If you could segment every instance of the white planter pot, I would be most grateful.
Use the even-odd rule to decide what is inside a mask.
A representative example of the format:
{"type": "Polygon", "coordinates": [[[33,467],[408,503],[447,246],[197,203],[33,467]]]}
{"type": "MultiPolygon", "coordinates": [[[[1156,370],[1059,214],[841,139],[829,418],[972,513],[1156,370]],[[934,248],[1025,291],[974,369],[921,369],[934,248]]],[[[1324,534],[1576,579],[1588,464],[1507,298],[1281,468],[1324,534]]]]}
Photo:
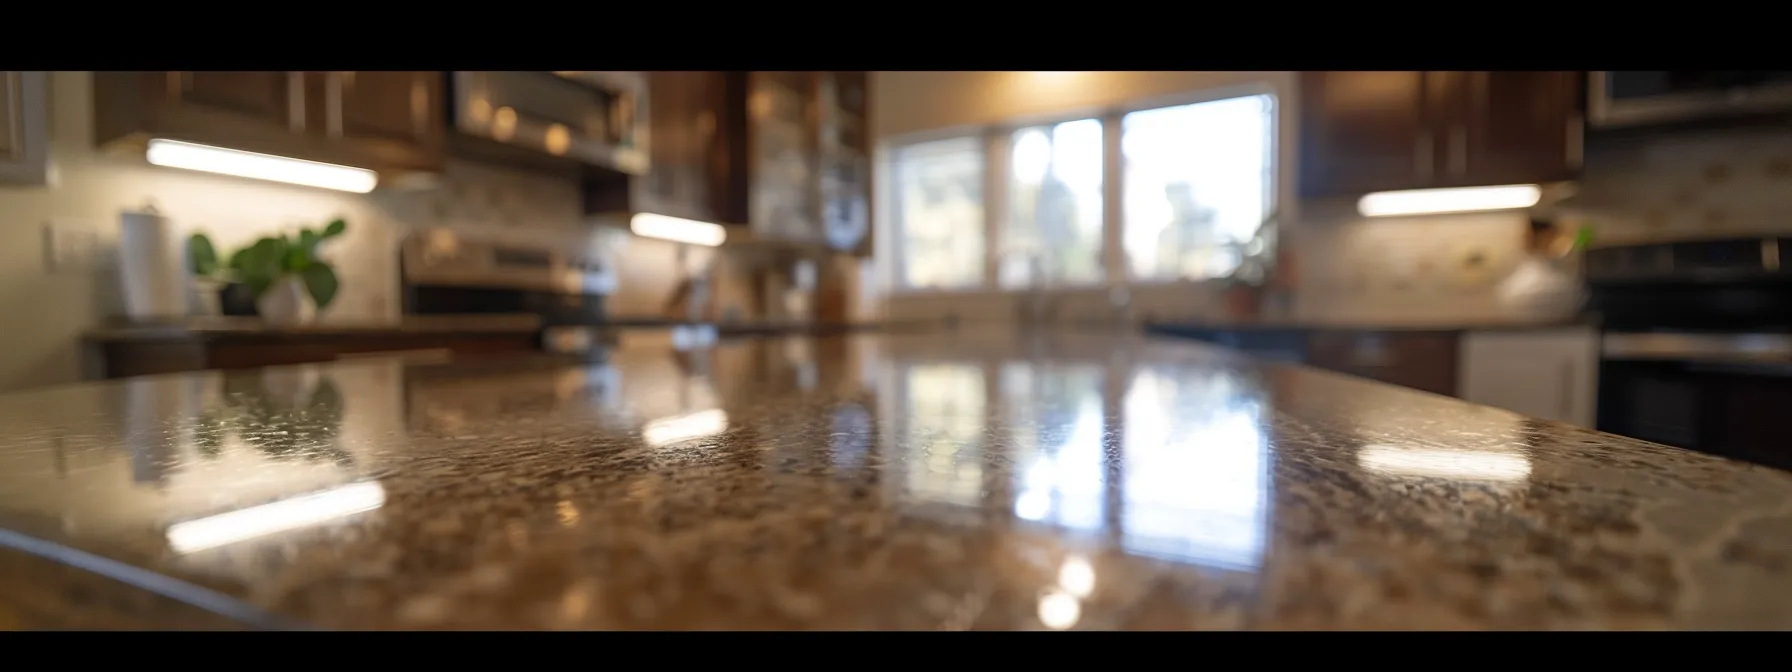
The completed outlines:
{"type": "Polygon", "coordinates": [[[298,276],[289,276],[279,280],[256,300],[257,309],[262,319],[270,325],[289,326],[308,324],[314,319],[316,311],[315,304],[298,276]]]}
{"type": "Polygon", "coordinates": [[[1503,308],[1513,317],[1542,320],[1566,319],[1577,313],[1587,300],[1587,295],[1578,277],[1564,267],[1560,261],[1528,255],[1497,288],[1497,297],[1503,308]]]}

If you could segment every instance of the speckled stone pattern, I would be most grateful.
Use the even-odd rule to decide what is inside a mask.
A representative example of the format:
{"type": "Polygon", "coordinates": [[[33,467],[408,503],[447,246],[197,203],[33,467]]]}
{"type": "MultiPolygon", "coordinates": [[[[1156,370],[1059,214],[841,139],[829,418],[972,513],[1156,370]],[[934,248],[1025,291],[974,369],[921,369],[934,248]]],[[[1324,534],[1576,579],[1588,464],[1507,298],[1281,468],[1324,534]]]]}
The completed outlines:
{"type": "Polygon", "coordinates": [[[390,629],[1634,629],[1792,628],[1792,474],[1540,421],[1459,401],[1299,367],[1269,365],[1193,343],[1067,333],[1054,336],[865,336],[728,341],[710,350],[624,349],[603,365],[541,360],[434,365],[379,361],[150,377],[0,396],[0,545],[55,544],[166,577],[168,597],[219,596],[205,606],[255,627],[390,629]]]}

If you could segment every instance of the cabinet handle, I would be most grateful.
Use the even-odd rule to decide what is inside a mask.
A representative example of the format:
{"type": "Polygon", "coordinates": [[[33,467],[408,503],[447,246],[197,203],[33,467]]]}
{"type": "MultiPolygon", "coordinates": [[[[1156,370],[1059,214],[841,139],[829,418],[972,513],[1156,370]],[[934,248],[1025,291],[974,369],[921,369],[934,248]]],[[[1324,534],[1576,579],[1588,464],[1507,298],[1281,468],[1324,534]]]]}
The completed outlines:
{"type": "Polygon", "coordinates": [[[1573,393],[1574,373],[1575,363],[1571,361],[1563,361],[1561,369],[1561,378],[1559,390],[1560,402],[1558,408],[1559,420],[1566,422],[1575,422],[1573,408],[1575,395],[1573,393]]]}
{"type": "Polygon", "coordinates": [[[1567,121],[1566,144],[1566,159],[1568,166],[1572,169],[1581,169],[1584,159],[1584,119],[1581,114],[1577,113],[1570,116],[1567,121]]]}
{"type": "Polygon", "coordinates": [[[347,84],[344,73],[338,72],[328,72],[325,76],[325,90],[326,134],[331,137],[341,137],[343,133],[343,120],[342,109],[344,88],[347,84]]]}
{"type": "Polygon", "coordinates": [[[1434,166],[1433,137],[1429,130],[1421,132],[1415,140],[1415,168],[1420,178],[1425,179],[1432,177],[1434,166]]]}
{"type": "Polygon", "coordinates": [[[1450,157],[1450,169],[1453,174],[1460,176],[1467,172],[1468,165],[1468,140],[1466,126],[1459,124],[1452,127],[1451,132],[1449,153],[1450,157]]]}
{"type": "Polygon", "coordinates": [[[289,127],[294,132],[303,132],[306,124],[305,115],[305,97],[304,72],[293,71],[288,73],[289,127]]]}

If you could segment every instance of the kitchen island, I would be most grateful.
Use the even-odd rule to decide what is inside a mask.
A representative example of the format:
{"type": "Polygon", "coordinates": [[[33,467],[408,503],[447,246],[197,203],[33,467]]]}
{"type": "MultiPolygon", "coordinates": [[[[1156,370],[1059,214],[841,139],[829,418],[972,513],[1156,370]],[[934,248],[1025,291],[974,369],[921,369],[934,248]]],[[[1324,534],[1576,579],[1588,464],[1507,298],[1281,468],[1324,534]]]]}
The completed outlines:
{"type": "Polygon", "coordinates": [[[0,626],[323,628],[686,629],[1792,629],[1792,475],[1299,366],[1270,364],[1207,345],[1122,335],[972,336],[961,334],[741,340],[703,351],[624,347],[603,364],[572,365],[543,358],[437,364],[371,361],[141,377],[0,396],[0,567],[7,576],[0,626]]]}

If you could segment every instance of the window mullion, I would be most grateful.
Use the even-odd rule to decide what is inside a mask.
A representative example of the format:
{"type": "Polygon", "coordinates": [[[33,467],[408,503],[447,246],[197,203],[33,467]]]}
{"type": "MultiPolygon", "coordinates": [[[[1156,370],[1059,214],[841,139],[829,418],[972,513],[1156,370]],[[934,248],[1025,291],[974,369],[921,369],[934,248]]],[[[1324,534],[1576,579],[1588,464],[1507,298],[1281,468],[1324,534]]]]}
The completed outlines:
{"type": "Polygon", "coordinates": [[[1129,275],[1123,245],[1124,237],[1124,160],[1122,148],[1123,114],[1116,112],[1101,117],[1103,133],[1102,229],[1101,262],[1106,286],[1110,288],[1127,284],[1129,275]]]}
{"type": "Polygon", "coordinates": [[[1003,258],[1005,241],[1003,235],[1010,212],[1008,193],[1009,153],[1009,136],[1002,128],[990,128],[984,134],[984,236],[985,246],[983,284],[985,289],[999,288],[999,267],[1003,258]]]}

